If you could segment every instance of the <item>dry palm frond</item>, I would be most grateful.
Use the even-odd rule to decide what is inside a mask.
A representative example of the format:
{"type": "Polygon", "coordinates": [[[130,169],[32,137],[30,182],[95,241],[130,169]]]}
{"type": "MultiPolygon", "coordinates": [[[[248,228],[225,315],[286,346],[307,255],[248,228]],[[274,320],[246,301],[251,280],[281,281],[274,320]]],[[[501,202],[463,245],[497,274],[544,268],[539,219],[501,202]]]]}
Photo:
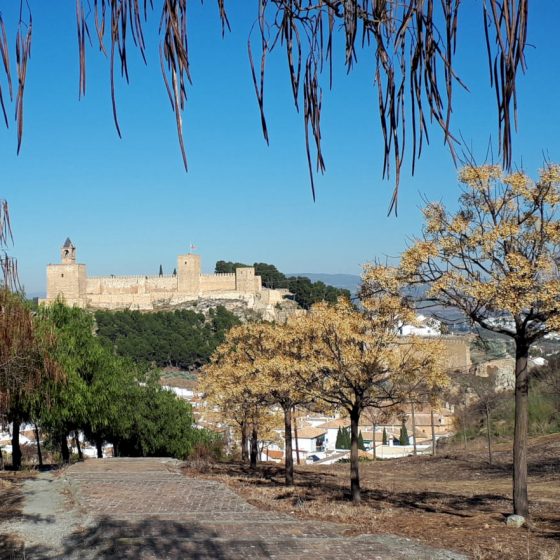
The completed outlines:
{"type": "MultiPolygon", "coordinates": [[[[458,141],[453,134],[451,125],[453,89],[455,84],[463,85],[455,71],[454,58],[459,22],[460,0],[256,0],[257,15],[254,27],[259,35],[260,55],[258,61],[253,57],[255,36],[249,36],[249,57],[264,137],[269,140],[264,107],[264,89],[267,57],[278,45],[285,49],[294,101],[297,111],[302,105],[307,155],[312,191],[315,197],[314,173],[326,169],[321,146],[322,75],[327,68],[329,88],[332,84],[335,39],[344,36],[344,60],[349,72],[361,56],[370,56],[373,61],[377,105],[384,145],[383,177],[388,177],[393,172],[395,185],[390,209],[396,211],[400,176],[405,156],[410,156],[412,174],[425,142],[429,143],[428,124],[433,122],[440,128],[454,160],[458,141]]],[[[524,52],[527,36],[528,0],[484,0],[482,5],[491,82],[496,94],[501,152],[504,168],[510,168],[512,159],[512,131],[516,124],[517,110],[516,84],[518,69],[525,70],[524,52]]],[[[100,50],[106,54],[104,39],[109,34],[110,82],[114,121],[119,137],[121,132],[117,116],[114,73],[115,59],[120,61],[121,74],[128,80],[128,48],[132,43],[145,61],[144,27],[149,9],[154,9],[152,0],[92,0],[76,0],[77,35],[80,56],[79,95],[84,95],[86,86],[86,38],[90,39],[87,21],[92,10],[100,50]]],[[[187,19],[188,0],[161,0],[160,35],[160,61],[164,82],[175,114],[178,137],[185,169],[187,160],[183,137],[183,112],[187,98],[186,84],[191,81],[188,50],[187,19]]],[[[23,94],[31,41],[31,15],[28,24],[22,24],[21,11],[16,43],[18,82],[16,111],[19,150],[23,128],[23,94]]],[[[3,22],[0,16],[0,50],[11,93],[8,47],[3,22]]],[[[224,0],[216,0],[224,34],[229,24],[224,0]]],[[[0,102],[7,123],[1,89],[0,102]]]]}
{"type": "Polygon", "coordinates": [[[8,255],[4,250],[8,243],[13,241],[8,205],[5,200],[0,199],[0,290],[7,288],[16,291],[20,289],[17,267],[17,261],[8,255]]]}

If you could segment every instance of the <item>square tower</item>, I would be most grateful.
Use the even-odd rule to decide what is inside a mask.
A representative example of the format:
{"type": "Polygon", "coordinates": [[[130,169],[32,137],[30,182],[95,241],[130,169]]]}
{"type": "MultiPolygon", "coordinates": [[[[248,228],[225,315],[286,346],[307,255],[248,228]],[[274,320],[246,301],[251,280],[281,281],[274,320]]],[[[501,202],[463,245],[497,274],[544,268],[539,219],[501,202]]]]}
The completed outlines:
{"type": "Polygon", "coordinates": [[[236,278],[236,291],[247,293],[255,293],[256,289],[255,271],[254,267],[240,267],[235,270],[236,278]]]}
{"type": "Polygon", "coordinates": [[[201,263],[199,255],[189,254],[184,255],[179,255],[177,263],[177,285],[178,293],[185,293],[187,294],[198,295],[200,291],[200,283],[201,263]]]}
{"type": "Polygon", "coordinates": [[[76,263],[76,249],[68,237],[61,250],[61,263],[47,265],[47,294],[46,301],[51,302],[61,296],[68,305],[85,306],[85,301],[87,277],[86,269],[86,265],[76,263]]]}

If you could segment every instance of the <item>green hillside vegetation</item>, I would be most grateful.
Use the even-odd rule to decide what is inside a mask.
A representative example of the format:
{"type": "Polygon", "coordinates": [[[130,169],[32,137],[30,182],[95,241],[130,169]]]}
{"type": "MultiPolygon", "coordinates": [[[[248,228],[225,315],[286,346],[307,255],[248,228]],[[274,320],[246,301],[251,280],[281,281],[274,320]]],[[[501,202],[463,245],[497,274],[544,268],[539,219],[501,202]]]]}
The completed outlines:
{"type": "MultiPolygon", "coordinates": [[[[529,436],[537,436],[560,432],[560,353],[548,359],[548,365],[537,369],[533,373],[530,380],[529,399],[529,436]]],[[[490,396],[490,431],[493,438],[506,439],[513,437],[514,427],[514,396],[512,391],[502,391],[490,396]]],[[[455,437],[456,441],[463,441],[487,435],[487,421],[483,403],[475,402],[469,406],[456,408],[457,427],[458,431],[455,437]]]]}
{"type": "Polygon", "coordinates": [[[170,312],[142,313],[138,311],[97,311],[95,315],[99,338],[119,355],[131,358],[136,362],[152,363],[160,367],[171,366],[186,370],[199,367],[207,362],[211,354],[224,339],[225,334],[231,326],[239,323],[239,318],[221,306],[210,310],[208,317],[203,314],[190,310],[178,310],[170,312]]]}
{"type": "MultiPolygon", "coordinates": [[[[33,325],[39,337],[49,332],[48,363],[56,367],[57,374],[49,376],[42,374],[22,392],[5,392],[7,410],[0,409],[0,413],[6,413],[14,428],[13,433],[19,435],[19,426],[25,422],[34,423],[46,439],[45,445],[48,449],[59,453],[64,462],[71,460],[67,439],[82,431],[88,441],[97,447],[99,457],[103,443],[112,443],[115,455],[126,456],[170,456],[183,459],[200,446],[213,447],[219,436],[208,431],[195,428],[191,405],[160,386],[158,371],[117,355],[94,334],[93,316],[86,311],[58,302],[50,306],[41,308],[33,317],[33,325]]],[[[16,435],[12,441],[14,450],[12,461],[16,471],[21,465],[21,453],[16,435]]]]}
{"type": "Polygon", "coordinates": [[[334,303],[341,295],[350,298],[351,295],[349,290],[337,288],[326,284],[321,281],[312,282],[309,278],[302,276],[294,276],[288,277],[277,269],[274,265],[265,263],[255,263],[251,265],[220,260],[216,264],[215,269],[215,273],[234,273],[237,268],[251,266],[255,267],[255,274],[261,276],[263,287],[275,289],[287,289],[294,295],[294,299],[303,309],[309,309],[315,302],[324,301],[334,303]]]}

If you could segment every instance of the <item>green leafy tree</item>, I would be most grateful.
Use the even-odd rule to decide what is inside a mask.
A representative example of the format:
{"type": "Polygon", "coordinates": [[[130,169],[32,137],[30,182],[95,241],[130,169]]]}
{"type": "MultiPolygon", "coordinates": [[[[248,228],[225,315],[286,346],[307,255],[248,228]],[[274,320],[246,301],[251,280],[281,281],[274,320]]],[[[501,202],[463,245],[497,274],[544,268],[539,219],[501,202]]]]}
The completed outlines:
{"type": "Polygon", "coordinates": [[[384,445],[388,445],[388,438],[386,429],[385,427],[383,428],[382,443],[384,445]]]}

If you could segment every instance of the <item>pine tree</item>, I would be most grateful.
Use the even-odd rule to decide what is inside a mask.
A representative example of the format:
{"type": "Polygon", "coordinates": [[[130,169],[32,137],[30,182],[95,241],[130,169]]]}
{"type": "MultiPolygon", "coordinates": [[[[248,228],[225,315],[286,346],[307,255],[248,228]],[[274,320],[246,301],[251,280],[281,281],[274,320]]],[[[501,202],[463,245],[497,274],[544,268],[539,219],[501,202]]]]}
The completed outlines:
{"type": "Polygon", "coordinates": [[[176,268],[174,268],[173,272],[173,276],[176,276],[177,275],[176,268]]]}
{"type": "Polygon", "coordinates": [[[358,438],[358,448],[361,450],[365,451],[365,447],[363,438],[361,430],[360,430],[358,438]]]}
{"type": "Polygon", "coordinates": [[[400,445],[408,445],[409,443],[409,438],[406,426],[404,422],[403,423],[400,432],[400,445]]]}
{"type": "Polygon", "coordinates": [[[162,266],[160,263],[159,270],[159,275],[160,277],[163,276],[163,271],[162,266]]]}
{"type": "Polygon", "coordinates": [[[386,429],[385,427],[383,428],[382,443],[384,445],[388,445],[388,438],[386,429]]]}

